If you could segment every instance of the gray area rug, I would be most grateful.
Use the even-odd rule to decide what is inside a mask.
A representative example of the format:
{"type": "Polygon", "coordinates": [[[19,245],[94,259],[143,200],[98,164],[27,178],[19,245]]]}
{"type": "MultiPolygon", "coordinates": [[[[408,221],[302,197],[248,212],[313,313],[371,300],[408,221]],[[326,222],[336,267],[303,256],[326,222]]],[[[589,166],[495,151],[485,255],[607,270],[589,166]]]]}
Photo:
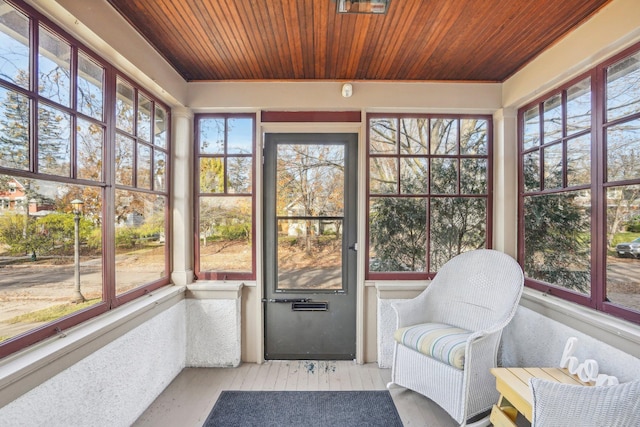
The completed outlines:
{"type": "Polygon", "coordinates": [[[402,423],[389,391],[381,391],[223,391],[202,427],[253,426],[294,426],[298,427],[329,426],[367,426],[402,427],[402,423]]]}

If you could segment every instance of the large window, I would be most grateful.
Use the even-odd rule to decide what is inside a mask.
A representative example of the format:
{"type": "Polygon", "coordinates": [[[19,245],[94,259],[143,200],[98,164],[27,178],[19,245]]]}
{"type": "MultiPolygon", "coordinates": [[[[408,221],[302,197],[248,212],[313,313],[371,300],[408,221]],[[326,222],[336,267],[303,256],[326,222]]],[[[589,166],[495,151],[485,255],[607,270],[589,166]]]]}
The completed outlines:
{"type": "Polygon", "coordinates": [[[519,111],[520,141],[520,219],[519,256],[524,268],[528,286],[640,323],[640,238],[640,202],[640,54],[637,46],[523,108],[519,111]]]}
{"type": "Polygon", "coordinates": [[[195,117],[196,151],[196,182],[197,204],[196,274],[199,279],[255,279],[254,216],[254,156],[255,114],[226,114],[210,115],[202,114],[195,117]]]}
{"type": "Polygon", "coordinates": [[[165,241],[167,219],[168,109],[117,73],[114,68],[32,10],[5,0],[0,0],[0,357],[65,329],[169,282],[167,249],[165,241]]]}
{"type": "Polygon", "coordinates": [[[458,116],[368,114],[368,228],[367,277],[371,279],[398,278],[430,278],[445,263],[457,254],[474,249],[490,247],[491,189],[491,118],[486,116],[477,117],[458,116]]]}
{"type": "Polygon", "coordinates": [[[131,83],[119,75],[116,80],[115,119],[116,126],[115,145],[115,237],[116,255],[115,274],[116,292],[118,296],[138,287],[142,283],[149,283],[168,276],[168,252],[166,244],[167,232],[168,191],[167,178],[168,157],[167,110],[131,83]]]}

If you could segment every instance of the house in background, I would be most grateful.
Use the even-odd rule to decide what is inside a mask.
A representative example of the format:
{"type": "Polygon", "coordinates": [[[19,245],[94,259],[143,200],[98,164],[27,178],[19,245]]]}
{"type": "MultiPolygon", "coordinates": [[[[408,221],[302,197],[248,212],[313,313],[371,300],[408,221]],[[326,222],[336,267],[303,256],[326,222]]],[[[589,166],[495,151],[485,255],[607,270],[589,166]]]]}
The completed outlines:
{"type": "MultiPolygon", "coordinates": [[[[24,206],[26,205],[26,193],[23,185],[17,179],[10,179],[0,192],[0,209],[4,210],[17,211],[24,210],[24,206]]],[[[31,214],[31,207],[29,211],[31,214]]]]}
{"type": "MultiPolygon", "coordinates": [[[[500,363],[506,366],[556,366],[568,337],[579,338],[578,359],[597,359],[601,371],[625,381],[640,377],[640,290],[631,258],[624,265],[611,262],[607,244],[607,194],[620,191],[633,207],[640,180],[640,163],[613,175],[617,160],[640,150],[636,135],[640,116],[640,11],[635,0],[591,1],[592,11],[578,10],[585,2],[571,2],[580,19],[502,78],[471,77],[449,80],[392,78],[379,80],[338,77],[305,79],[303,65],[298,74],[247,78],[233,72],[259,72],[258,59],[242,52],[260,53],[261,47],[242,45],[234,32],[227,34],[231,48],[208,42],[220,55],[219,78],[194,78],[208,71],[195,63],[180,69],[171,53],[148,42],[180,43],[174,28],[144,27],[166,13],[155,1],[0,0],[0,23],[4,36],[15,41],[0,74],[0,99],[11,99],[15,108],[38,105],[28,113],[31,161],[11,163],[0,158],[0,174],[18,181],[25,176],[65,186],[65,191],[45,195],[58,203],[72,193],[95,218],[117,218],[92,224],[101,244],[99,273],[87,279],[103,295],[72,315],[34,326],[26,335],[11,336],[0,345],[0,419],[12,426],[35,407],[34,424],[49,420],[78,425],[130,425],[185,367],[234,367],[244,362],[261,363],[270,358],[268,293],[288,292],[278,288],[276,232],[279,215],[279,178],[277,145],[337,145],[346,150],[340,168],[352,172],[345,210],[304,220],[345,222],[344,266],[354,278],[348,288],[332,291],[352,294],[352,346],[338,356],[388,367],[392,357],[393,301],[412,297],[426,287],[441,261],[434,253],[422,256],[423,264],[402,263],[404,271],[379,260],[386,247],[371,236],[375,205],[418,199],[435,210],[420,217],[431,234],[426,238],[435,246],[447,203],[474,199],[480,207],[477,222],[481,243],[519,259],[527,274],[527,287],[516,316],[504,333],[500,363]],[[525,214],[536,201],[565,197],[592,202],[592,209],[580,208],[583,230],[573,239],[590,245],[561,273],[579,278],[580,289],[552,284],[528,253],[535,231],[525,214]],[[384,187],[389,164],[427,166],[428,173],[456,164],[458,173],[451,190],[440,176],[430,176],[430,187],[407,196],[406,175],[396,173],[391,189],[384,187]],[[628,106],[607,110],[605,72],[616,67],[631,77],[628,106]],[[119,246],[117,221],[131,220],[140,235],[163,235],[167,239],[132,249],[119,246]],[[408,136],[423,135],[443,143],[443,152],[386,151],[383,129],[393,129],[396,147],[415,147],[408,136]],[[567,110],[586,107],[588,120],[569,132],[567,110]],[[224,240],[200,242],[207,219],[213,224],[233,224],[212,234],[224,240]],[[605,144],[633,128],[627,147],[605,144]],[[243,219],[233,222],[213,221],[221,211],[243,219]],[[471,126],[479,139],[447,131],[471,126]],[[141,8],[138,15],[122,16],[126,8],[141,8]],[[416,131],[423,123],[432,123],[427,134],[416,131]],[[133,212],[145,212],[144,219],[134,221],[133,212]],[[539,169],[527,170],[530,158],[539,169]]],[[[355,69],[420,70],[410,55],[404,62],[377,64],[371,51],[355,69]]],[[[332,69],[332,60],[350,63],[350,48],[364,41],[357,39],[324,61],[324,69],[332,69]]],[[[251,15],[265,23],[280,20],[277,12],[266,7],[251,15]]],[[[231,28],[242,26],[241,12],[229,9],[221,14],[231,28]]],[[[425,50],[440,48],[437,35],[415,43],[425,50]]],[[[12,115],[11,121],[0,118],[0,133],[23,125],[12,115]]],[[[200,34],[187,25],[180,31],[198,39],[212,36],[214,27],[200,34]]],[[[349,24],[358,30],[373,18],[354,17],[349,24]]],[[[277,57],[282,70],[297,56],[277,57]]],[[[11,281],[0,270],[0,294],[11,281]]],[[[458,68],[485,76],[462,60],[458,68]]],[[[327,0],[323,12],[335,14],[335,4],[327,0]]],[[[201,2],[202,14],[216,2],[201,2]]],[[[178,9],[172,19],[184,26],[178,9]]],[[[394,1],[390,5],[401,10],[404,2],[394,1]]]]}

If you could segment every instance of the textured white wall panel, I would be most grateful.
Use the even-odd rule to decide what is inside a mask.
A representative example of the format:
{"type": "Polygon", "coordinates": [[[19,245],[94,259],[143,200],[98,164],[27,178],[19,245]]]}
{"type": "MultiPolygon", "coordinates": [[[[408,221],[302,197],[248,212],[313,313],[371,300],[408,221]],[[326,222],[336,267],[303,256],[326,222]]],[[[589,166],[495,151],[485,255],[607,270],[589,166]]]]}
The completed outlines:
{"type": "Polygon", "coordinates": [[[391,368],[393,360],[393,344],[394,340],[393,335],[395,331],[397,321],[395,311],[391,305],[392,303],[402,300],[394,299],[378,299],[378,310],[377,331],[379,343],[378,348],[378,364],[380,368],[391,368]]]}
{"type": "MultiPolygon", "coordinates": [[[[575,355],[581,363],[586,359],[597,360],[601,373],[616,376],[622,383],[640,378],[640,359],[592,337],[525,307],[520,306],[514,318],[503,332],[498,364],[502,366],[533,367],[558,367],[568,337],[578,337],[578,345],[575,355]]],[[[391,306],[392,302],[401,300],[378,299],[378,365],[382,368],[392,367],[393,355],[393,333],[395,329],[395,312],[391,306]]]]}
{"type": "Polygon", "coordinates": [[[110,427],[131,425],[185,366],[186,330],[185,302],[181,301],[83,359],[0,409],[0,426],[49,426],[71,427],[75,426],[110,427]]]}
{"type": "Polygon", "coordinates": [[[502,343],[502,362],[504,366],[531,366],[558,367],[568,337],[577,337],[578,343],[574,355],[581,363],[586,359],[593,359],[598,362],[600,373],[617,376],[621,383],[640,378],[640,359],[633,356],[603,342],[525,307],[520,306],[513,321],[504,329],[502,343]]]}
{"type": "Polygon", "coordinates": [[[187,367],[234,367],[239,366],[241,359],[241,311],[240,298],[236,299],[187,299],[187,332],[188,338],[187,342],[186,363],[187,367]]]}

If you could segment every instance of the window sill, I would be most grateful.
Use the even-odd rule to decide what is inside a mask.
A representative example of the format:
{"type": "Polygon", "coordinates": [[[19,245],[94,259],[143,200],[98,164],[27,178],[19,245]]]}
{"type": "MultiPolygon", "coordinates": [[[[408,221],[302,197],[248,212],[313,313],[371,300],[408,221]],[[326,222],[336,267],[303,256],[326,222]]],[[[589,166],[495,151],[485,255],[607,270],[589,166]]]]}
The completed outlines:
{"type": "Polygon", "coordinates": [[[429,280],[397,280],[389,281],[375,280],[373,281],[367,281],[365,286],[375,286],[377,293],[378,299],[406,299],[415,297],[425,289],[431,281],[429,280]]]}
{"type": "Polygon", "coordinates": [[[549,318],[593,337],[633,356],[640,358],[640,326],[595,310],[525,287],[521,301],[521,305],[549,318]]]}
{"type": "Polygon", "coordinates": [[[195,283],[187,285],[186,299],[237,299],[241,298],[242,288],[247,285],[242,281],[228,281],[224,282],[220,281],[198,281],[195,283]]]}
{"type": "Polygon", "coordinates": [[[56,337],[50,338],[0,360],[0,408],[36,386],[44,382],[106,345],[180,301],[184,299],[185,286],[166,286],[79,325],[64,331],[56,337]]]}

